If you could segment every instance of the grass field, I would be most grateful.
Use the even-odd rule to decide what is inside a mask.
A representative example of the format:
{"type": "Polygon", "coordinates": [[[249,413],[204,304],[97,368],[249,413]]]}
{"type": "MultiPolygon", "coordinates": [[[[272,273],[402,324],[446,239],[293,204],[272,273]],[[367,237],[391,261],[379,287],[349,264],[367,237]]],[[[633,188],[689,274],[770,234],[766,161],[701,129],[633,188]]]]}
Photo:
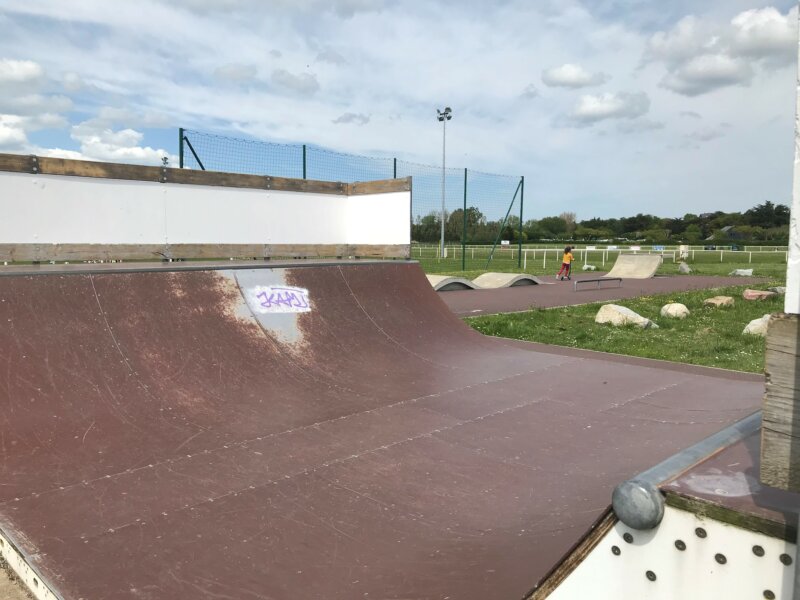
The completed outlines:
{"type": "MultiPolygon", "coordinates": [[[[530,251],[524,267],[519,266],[519,254],[516,248],[497,250],[491,261],[487,263],[490,249],[486,248],[467,249],[465,265],[467,270],[462,271],[462,262],[459,248],[450,251],[446,259],[436,258],[436,249],[427,249],[419,255],[418,248],[412,248],[411,257],[419,261],[425,271],[432,274],[445,274],[471,278],[486,271],[509,272],[523,272],[533,275],[553,275],[559,270],[561,254],[558,249],[548,250],[546,257],[543,250],[537,250],[535,257],[530,251]]],[[[696,251],[687,262],[696,275],[726,275],[736,268],[752,268],[756,276],[784,278],[786,267],[785,252],[742,252],[696,251]]],[[[617,252],[605,253],[598,251],[590,251],[588,257],[576,254],[575,270],[579,273],[585,261],[597,267],[598,271],[609,271],[617,258],[617,252]]],[[[678,274],[678,263],[672,261],[672,255],[667,255],[657,274],[664,275],[678,274]]]]}
{"type": "MultiPolygon", "coordinates": [[[[784,298],[780,296],[764,301],[744,301],[740,295],[747,285],[710,290],[690,291],[614,302],[627,307],[657,323],[660,329],[645,329],[595,324],[594,318],[602,303],[551,309],[539,309],[521,313],[471,318],[467,319],[468,324],[484,334],[543,343],[743,371],[763,372],[764,338],[742,334],[742,330],[749,321],[767,314],[782,311],[784,298]],[[662,306],[669,302],[681,302],[689,308],[691,315],[683,320],[663,318],[659,314],[662,306]],[[731,308],[709,308],[703,306],[703,300],[716,295],[727,295],[735,297],[735,306],[731,308]]],[[[769,285],[760,285],[753,288],[764,289],[769,285]]]]}

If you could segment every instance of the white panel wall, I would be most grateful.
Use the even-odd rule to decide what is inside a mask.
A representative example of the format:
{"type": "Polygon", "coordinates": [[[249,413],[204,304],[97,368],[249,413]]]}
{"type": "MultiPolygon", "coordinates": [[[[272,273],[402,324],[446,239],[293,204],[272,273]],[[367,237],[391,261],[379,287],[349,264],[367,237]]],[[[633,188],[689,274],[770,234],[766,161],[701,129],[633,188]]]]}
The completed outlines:
{"type": "Polygon", "coordinates": [[[0,243],[164,244],[410,244],[410,191],[353,196],[143,182],[60,176],[41,176],[1,172],[0,177],[0,243]]]}

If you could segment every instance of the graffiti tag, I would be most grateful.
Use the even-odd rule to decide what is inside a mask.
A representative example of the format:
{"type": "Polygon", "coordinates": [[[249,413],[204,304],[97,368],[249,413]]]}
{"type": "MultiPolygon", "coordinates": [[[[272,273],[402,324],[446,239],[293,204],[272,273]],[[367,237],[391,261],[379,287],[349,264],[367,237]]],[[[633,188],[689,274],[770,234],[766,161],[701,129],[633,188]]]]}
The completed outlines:
{"type": "Polygon", "coordinates": [[[310,312],[311,310],[308,290],[300,288],[281,286],[257,286],[251,290],[251,306],[257,311],[261,313],[287,313],[310,312]]]}

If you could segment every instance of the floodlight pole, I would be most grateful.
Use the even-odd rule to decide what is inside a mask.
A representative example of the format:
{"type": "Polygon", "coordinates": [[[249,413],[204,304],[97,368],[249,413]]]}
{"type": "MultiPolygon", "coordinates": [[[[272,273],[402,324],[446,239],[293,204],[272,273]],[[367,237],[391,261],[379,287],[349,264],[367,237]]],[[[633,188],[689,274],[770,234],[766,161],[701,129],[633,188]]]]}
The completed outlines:
{"type": "Polygon", "coordinates": [[[445,189],[446,171],[445,167],[446,149],[446,122],[452,118],[452,111],[450,107],[445,107],[444,111],[437,110],[437,118],[443,125],[442,170],[442,184],[441,199],[442,203],[441,210],[441,230],[440,253],[440,258],[444,258],[445,238],[445,189]]]}

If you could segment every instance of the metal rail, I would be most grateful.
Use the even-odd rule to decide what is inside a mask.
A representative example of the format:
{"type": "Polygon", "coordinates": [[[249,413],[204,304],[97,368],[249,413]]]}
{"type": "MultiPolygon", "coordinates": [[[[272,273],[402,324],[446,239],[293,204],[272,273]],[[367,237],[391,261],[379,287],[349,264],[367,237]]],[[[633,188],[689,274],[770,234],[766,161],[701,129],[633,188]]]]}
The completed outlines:
{"type": "Polygon", "coordinates": [[[596,289],[600,289],[600,283],[606,281],[614,281],[618,282],[618,287],[622,287],[622,278],[616,278],[612,277],[610,278],[606,277],[597,278],[576,280],[573,282],[574,291],[578,291],[578,285],[584,283],[596,283],[596,289]]]}

